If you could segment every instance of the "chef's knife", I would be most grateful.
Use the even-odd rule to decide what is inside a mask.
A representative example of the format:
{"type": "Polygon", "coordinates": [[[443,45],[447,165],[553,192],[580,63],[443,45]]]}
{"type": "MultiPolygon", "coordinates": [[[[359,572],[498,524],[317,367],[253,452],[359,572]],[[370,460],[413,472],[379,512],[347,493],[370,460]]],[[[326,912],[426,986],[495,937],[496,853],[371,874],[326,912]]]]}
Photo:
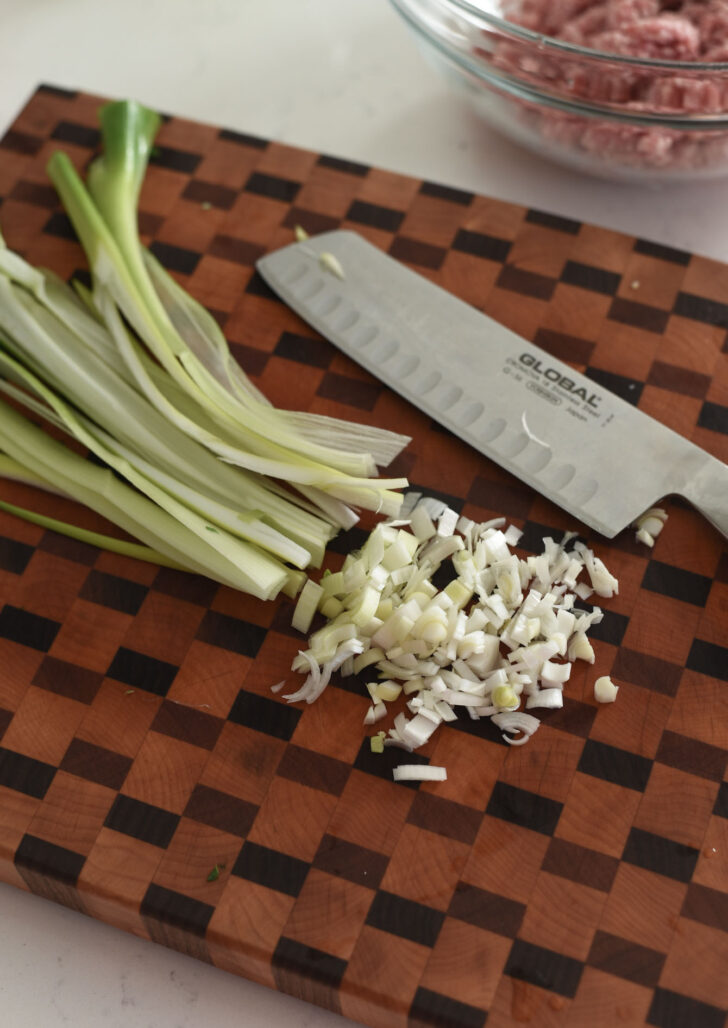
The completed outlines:
{"type": "Polygon", "coordinates": [[[354,232],[334,231],[288,246],[258,260],[257,268],[268,284],[294,310],[345,353],[442,425],[592,528],[611,538],[662,497],[676,493],[688,499],[722,533],[728,536],[728,466],[608,390],[383,253],[354,232]]]}

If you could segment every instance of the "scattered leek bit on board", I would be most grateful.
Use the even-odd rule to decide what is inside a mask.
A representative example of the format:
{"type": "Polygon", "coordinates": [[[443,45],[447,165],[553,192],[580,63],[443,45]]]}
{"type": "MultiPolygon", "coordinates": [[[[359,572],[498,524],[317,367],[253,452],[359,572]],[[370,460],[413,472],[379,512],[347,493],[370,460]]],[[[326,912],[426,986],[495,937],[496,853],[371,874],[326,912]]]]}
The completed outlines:
{"type": "Polygon", "coordinates": [[[324,251],[319,254],[319,262],[321,267],[326,271],[332,274],[339,279],[344,280],[345,276],[344,270],[338,258],[334,254],[324,251]]]}
{"type": "Polygon", "coordinates": [[[294,231],[295,239],[299,242],[307,241],[310,237],[308,233],[302,226],[296,224],[294,231]]]}
{"type": "Polygon", "coordinates": [[[636,540],[650,547],[654,546],[655,540],[662,530],[667,519],[668,515],[664,509],[655,507],[649,509],[633,522],[632,527],[636,528],[636,540]]]}
{"type": "Polygon", "coordinates": [[[437,766],[416,764],[404,764],[393,767],[393,778],[395,782],[406,781],[445,781],[447,778],[446,768],[437,766]]]}
{"type": "Polygon", "coordinates": [[[594,690],[595,699],[601,703],[610,703],[616,700],[619,687],[613,683],[609,676],[601,676],[595,681],[594,690]]]}
{"type": "MultiPolygon", "coordinates": [[[[502,517],[480,524],[459,515],[440,501],[407,493],[402,520],[378,523],[359,551],[347,555],[340,570],[323,576],[318,589],[299,601],[299,624],[310,624],[313,600],[324,617],[335,602],[335,613],[308,638],[308,646],[295,657],[292,669],[307,675],[301,687],[283,696],[289,702],[312,702],[320,696],[337,670],[343,675],[370,673],[366,688],[371,701],[363,722],[372,725],[387,716],[387,706],[404,693],[409,716],[400,709],[387,732],[369,737],[373,753],[393,746],[411,752],[428,742],[440,724],[462,717],[491,719],[509,745],[524,745],[540,725],[530,710],[560,708],[575,659],[594,663],[594,652],[585,633],[603,617],[600,607],[582,608],[576,604],[593,595],[611,597],[619,586],[602,561],[570,532],[560,543],[547,536],[542,553],[521,559],[511,551],[522,534],[502,517]],[[456,576],[441,590],[433,582],[434,575],[446,560],[456,576]]],[[[406,765],[395,771],[395,780],[439,780],[440,769],[406,765]]],[[[598,679],[597,700],[604,691],[604,679],[598,679]]]]}
{"type": "MultiPolygon", "coordinates": [[[[387,465],[410,440],[400,434],[309,413],[275,409],[239,368],[215,319],[181,287],[141,244],[137,228],[138,201],[160,120],[156,113],[134,102],[118,102],[100,109],[103,150],[89,167],[85,184],[64,152],[52,155],[47,169],[85,251],[92,274],[92,288],[71,287],[51,273],[32,267],[0,241],[0,391],[17,406],[0,402],[0,476],[19,479],[87,505],[143,544],[118,541],[57,522],[44,525],[121,552],[199,573],[265,600],[282,592],[295,597],[306,580],[305,568],[320,566],[327,544],[339,530],[357,522],[356,507],[394,516],[399,511],[405,478],[376,479],[377,467],[387,465]],[[98,460],[93,465],[78,454],[79,445],[98,460]],[[52,436],[34,423],[39,419],[54,431],[52,436]],[[29,410],[33,422],[18,411],[17,404],[29,410]]],[[[34,512],[18,507],[14,512],[42,524],[34,512]]]]}

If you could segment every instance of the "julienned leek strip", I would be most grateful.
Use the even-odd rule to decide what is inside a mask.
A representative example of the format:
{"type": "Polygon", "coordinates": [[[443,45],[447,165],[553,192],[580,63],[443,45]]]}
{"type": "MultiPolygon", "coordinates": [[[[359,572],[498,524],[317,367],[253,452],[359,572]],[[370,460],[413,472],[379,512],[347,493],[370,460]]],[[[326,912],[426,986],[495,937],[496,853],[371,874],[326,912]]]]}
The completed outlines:
{"type": "MultiPolygon", "coordinates": [[[[311,559],[310,553],[264,522],[257,511],[244,514],[214,500],[154,466],[99,427],[77,410],[75,416],[83,427],[118,456],[128,461],[132,467],[156,481],[162,488],[216,525],[245,540],[300,568],[308,567],[311,559]]],[[[0,378],[0,390],[56,428],[72,435],[73,422],[64,420],[55,409],[4,379],[0,378]]],[[[2,339],[0,335],[0,369],[3,365],[2,339]]],[[[31,380],[26,378],[25,385],[32,387],[31,380]]],[[[7,372],[10,366],[5,362],[7,372]]]]}
{"type": "MultiPolygon", "coordinates": [[[[206,448],[180,431],[149,403],[120,371],[124,367],[106,330],[100,326],[66,286],[36,282],[32,294],[14,283],[23,276],[17,274],[12,281],[0,273],[0,327],[6,348],[61,397],[65,397],[121,442],[149,460],[154,466],[175,476],[190,487],[242,512],[259,511],[261,516],[285,536],[309,552],[314,565],[320,564],[326,543],[334,533],[332,527],[308,513],[273,489],[271,482],[218,461],[206,448]],[[46,304],[35,298],[40,295],[46,304]]],[[[0,250],[0,272],[8,267],[0,250]]]]}
{"type": "Polygon", "coordinates": [[[323,446],[301,432],[300,426],[261,401],[255,390],[243,388],[244,376],[235,366],[222,333],[213,331],[211,318],[203,316],[194,301],[142,250],[135,222],[138,196],[158,118],[139,104],[110,104],[100,112],[106,150],[88,171],[89,194],[65,154],[54,154],[48,169],[87,253],[105,318],[139,387],[153,404],[175,419],[178,426],[225,459],[297,484],[321,490],[342,501],[393,515],[398,509],[401,499],[393,490],[405,486],[405,479],[367,481],[376,468],[370,454],[347,453],[339,447],[323,446]],[[174,382],[193,397],[216,427],[215,435],[170,410],[170,402],[155,386],[119,332],[120,319],[113,320],[116,305],[174,382]],[[220,435],[233,433],[240,440],[237,455],[220,435]]]}
{"type": "MultiPolygon", "coordinates": [[[[75,281],[76,292],[51,273],[32,268],[10,251],[0,248],[0,268],[14,281],[26,287],[76,336],[130,385],[136,385],[134,377],[122,358],[110,335],[99,321],[99,314],[91,293],[75,281]]],[[[128,332],[128,342],[141,366],[144,375],[148,377],[153,385],[177,410],[210,432],[216,432],[234,446],[238,441],[216,426],[196,400],[187,393],[153,360],[128,332]]],[[[296,483],[299,497],[310,496],[312,503],[296,496],[297,505],[317,518],[322,517],[338,528],[348,529],[358,521],[356,514],[342,502],[316,488],[296,483]]],[[[387,462],[405,437],[378,430],[372,430],[372,440],[378,453],[384,453],[387,462]]],[[[339,434],[362,431],[361,427],[337,420],[339,434]]],[[[291,496],[270,480],[266,487],[290,502],[291,496]]],[[[322,422],[333,421],[322,416],[322,422]]],[[[305,414],[290,416],[306,418],[305,414]]]]}
{"type": "MultiPolygon", "coordinates": [[[[50,530],[95,547],[154,564],[178,570],[185,570],[185,566],[157,550],[129,540],[124,540],[75,525],[5,501],[0,499],[0,509],[38,526],[50,530]]],[[[0,477],[30,485],[45,491],[50,491],[46,482],[10,458],[0,454],[0,477]]]]}
{"type": "MultiPolygon", "coordinates": [[[[35,375],[5,352],[0,351],[0,368],[23,382],[45,401],[61,419],[77,440],[118,473],[156,505],[166,512],[190,533],[194,542],[192,551],[215,558],[212,563],[223,569],[226,577],[237,582],[238,587],[264,600],[276,595],[286,582],[287,572],[283,565],[245,542],[210,524],[208,520],[170,494],[153,479],[141,472],[128,460],[119,456],[86,427],[70,406],[65,403],[41,382],[35,375]]],[[[7,440],[3,440],[2,449],[16,457],[7,440]]]]}
{"type": "MultiPolygon", "coordinates": [[[[291,426],[251,386],[234,361],[226,341],[215,322],[142,247],[137,229],[137,211],[140,192],[154,140],[160,124],[159,115],[140,104],[124,101],[105,105],[99,113],[104,151],[89,167],[87,184],[92,202],[106,225],[134,285],[159,333],[162,351],[155,351],[157,358],[174,374],[177,369],[169,368],[165,359],[175,353],[187,367],[193,380],[208,372],[211,378],[194,384],[244,428],[263,429],[263,439],[291,449],[299,455],[358,476],[371,476],[376,469],[369,453],[344,453],[341,446],[319,445],[309,436],[291,431],[291,426]],[[225,405],[229,398],[245,401],[242,408],[236,404],[225,405]]],[[[145,341],[154,349],[155,339],[145,341]]]]}
{"type": "Polygon", "coordinates": [[[100,312],[139,388],[165,418],[173,418],[177,427],[225,460],[261,474],[320,488],[348,502],[391,515],[397,512],[402,499],[390,490],[406,487],[406,478],[366,483],[269,441],[264,434],[269,425],[261,425],[260,434],[248,426],[253,419],[224,389],[196,356],[177,335],[165,312],[145,306],[150,287],[141,292],[123,262],[121,253],[66,155],[57,152],[51,159],[48,169],[85,249],[94,274],[100,312]],[[125,345],[125,332],[117,307],[173,380],[197,401],[216,425],[238,433],[244,446],[233,448],[176,411],[154,386],[130,347],[125,345]]]}
{"type": "MultiPolygon", "coordinates": [[[[400,506],[404,478],[374,479],[377,463],[387,464],[410,440],[395,433],[312,414],[275,410],[238,366],[216,321],[141,247],[137,226],[137,203],[159,117],[138,104],[110,104],[101,111],[104,151],[88,171],[89,193],[65,154],[54,154],[48,169],[85,250],[92,270],[93,290],[73,289],[52,273],[33,268],[0,243],[0,391],[82,444],[107,466],[98,468],[4,403],[0,409],[0,476],[20,478],[90,506],[146,545],[122,543],[97,535],[98,544],[203,574],[264,599],[282,591],[295,596],[305,581],[304,567],[320,565],[329,539],[356,521],[355,506],[395,516],[400,506]]],[[[84,530],[4,502],[22,517],[90,541],[84,530]]]]}
{"type": "MultiPolygon", "coordinates": [[[[213,577],[211,562],[198,563],[193,556],[194,548],[186,530],[159,508],[115,477],[111,471],[92,464],[38,428],[5,403],[0,405],[0,447],[21,466],[118,525],[131,535],[197,573],[213,577]]],[[[218,564],[224,584],[234,585],[218,564]]]]}
{"type": "Polygon", "coordinates": [[[305,456],[314,450],[326,464],[353,475],[374,474],[377,465],[386,467],[409,441],[409,437],[394,432],[313,413],[273,409],[268,401],[250,381],[232,356],[225,338],[218,324],[204,308],[179,285],[149,251],[144,250],[143,257],[151,279],[170,319],[181,336],[198,355],[205,366],[252,411],[260,422],[276,432],[276,439],[305,456]]]}

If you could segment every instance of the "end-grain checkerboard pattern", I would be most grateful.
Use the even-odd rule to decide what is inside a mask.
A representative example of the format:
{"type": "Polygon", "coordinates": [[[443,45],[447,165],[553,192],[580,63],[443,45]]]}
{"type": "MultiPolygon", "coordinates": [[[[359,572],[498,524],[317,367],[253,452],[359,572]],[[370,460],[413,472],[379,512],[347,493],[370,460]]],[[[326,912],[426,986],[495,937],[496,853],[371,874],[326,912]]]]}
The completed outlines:
{"type": "MultiPolygon", "coordinates": [[[[672,501],[667,525],[653,552],[623,537],[593,542],[620,579],[620,592],[595,630],[596,666],[574,670],[563,711],[545,713],[542,728],[526,747],[510,750],[488,726],[465,721],[443,728],[422,754],[450,771],[448,782],[406,788],[390,781],[391,755],[371,755],[362,719],[368,703],[355,682],[339,680],[307,710],[289,706],[268,688],[285,676],[300,641],[289,627],[291,603],[262,604],[198,578],[113,556],[1,515],[0,533],[0,873],[4,880],[242,975],[379,1026],[628,1025],[723,1028],[728,999],[728,562],[718,535],[686,506],[672,501]],[[618,703],[599,708],[591,684],[607,672],[620,684],[618,703]]],[[[256,257],[291,240],[297,223],[313,233],[345,225],[724,459],[728,458],[728,266],[563,218],[230,131],[172,118],[165,120],[142,195],[141,228],[157,256],[218,317],[242,365],[274,402],[388,426],[414,437],[396,470],[476,519],[503,514],[524,530],[523,550],[540,549],[542,536],[574,527],[566,515],[411,408],[313,333],[277,301],[253,270],[256,257]]],[[[97,144],[97,98],[42,86],[0,144],[0,221],[9,246],[66,276],[84,269],[83,257],[43,171],[50,152],[61,147],[83,168],[97,144]]],[[[3,483],[4,496],[100,527],[100,519],[67,503],[3,483]]],[[[332,568],[361,536],[356,530],[331,548],[332,568]]]]}

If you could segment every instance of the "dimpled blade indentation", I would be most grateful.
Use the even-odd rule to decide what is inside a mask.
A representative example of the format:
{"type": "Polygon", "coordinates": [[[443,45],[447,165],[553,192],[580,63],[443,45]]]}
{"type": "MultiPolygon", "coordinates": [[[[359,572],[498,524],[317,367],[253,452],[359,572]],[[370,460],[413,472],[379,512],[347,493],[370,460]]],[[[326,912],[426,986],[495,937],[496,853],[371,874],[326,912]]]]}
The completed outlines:
{"type": "Polygon", "coordinates": [[[562,490],[563,494],[570,502],[582,506],[592,499],[598,489],[598,481],[590,476],[578,476],[569,484],[568,488],[562,490]]]}
{"type": "Polygon", "coordinates": [[[503,418],[499,417],[491,420],[482,428],[478,435],[479,440],[485,444],[489,444],[496,440],[503,432],[507,426],[507,421],[503,418]]]}
{"type": "Polygon", "coordinates": [[[494,448],[497,453],[507,458],[514,458],[524,451],[528,445],[530,440],[526,433],[518,430],[509,429],[500,435],[494,448]]]}
{"type": "Polygon", "coordinates": [[[281,276],[281,283],[285,286],[292,287],[304,277],[311,269],[306,262],[301,262],[294,264],[285,272],[281,276]]]}
{"type": "Polygon", "coordinates": [[[349,333],[349,342],[352,347],[361,348],[367,347],[378,337],[379,332],[375,325],[368,322],[358,321],[349,333]]]}
{"type": "Polygon", "coordinates": [[[325,284],[322,278],[306,276],[296,284],[295,294],[296,298],[310,306],[312,301],[324,288],[325,284]]]}
{"type": "Polygon", "coordinates": [[[455,412],[454,420],[461,428],[467,428],[471,426],[480,418],[484,411],[484,404],[478,401],[466,401],[465,405],[459,410],[455,412]]]}
{"type": "Polygon", "coordinates": [[[399,342],[391,336],[377,343],[369,358],[377,364],[383,364],[387,362],[396,355],[399,349],[399,342]]]}
{"type": "Polygon", "coordinates": [[[415,381],[411,386],[412,392],[416,395],[423,396],[430,392],[438,386],[442,378],[440,371],[429,371],[420,379],[415,381]]]}
{"type": "Polygon", "coordinates": [[[420,366],[420,359],[416,354],[405,354],[398,355],[390,369],[391,373],[398,381],[402,381],[410,376],[420,366]]]}
{"type": "Polygon", "coordinates": [[[443,389],[439,390],[436,396],[431,401],[434,408],[448,413],[462,397],[463,391],[460,387],[450,384],[446,384],[443,389]]]}
{"type": "Polygon", "coordinates": [[[549,470],[547,477],[544,480],[546,484],[555,490],[563,490],[571,481],[574,477],[576,472],[574,465],[570,464],[558,464],[549,470]]]}
{"type": "Polygon", "coordinates": [[[551,460],[553,455],[550,448],[541,444],[532,441],[531,444],[522,455],[518,463],[523,470],[534,474],[538,474],[544,470],[551,460]]]}
{"type": "Polygon", "coordinates": [[[333,293],[328,289],[315,297],[311,305],[311,309],[313,313],[322,318],[327,318],[331,316],[341,304],[341,296],[333,293]]]}
{"type": "Polygon", "coordinates": [[[344,334],[350,331],[360,322],[361,316],[359,312],[350,306],[345,305],[343,309],[339,308],[331,322],[332,328],[339,333],[344,334]]]}

